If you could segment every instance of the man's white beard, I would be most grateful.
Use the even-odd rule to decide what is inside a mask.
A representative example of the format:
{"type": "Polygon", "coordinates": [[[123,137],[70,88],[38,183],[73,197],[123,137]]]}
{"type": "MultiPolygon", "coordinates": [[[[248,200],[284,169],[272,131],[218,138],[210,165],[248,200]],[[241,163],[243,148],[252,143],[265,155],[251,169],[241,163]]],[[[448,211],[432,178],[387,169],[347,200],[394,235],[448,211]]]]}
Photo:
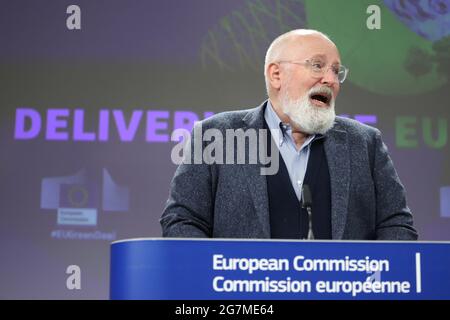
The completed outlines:
{"type": "Polygon", "coordinates": [[[310,134],[324,134],[333,127],[335,118],[334,97],[332,97],[328,107],[317,107],[310,103],[309,98],[312,93],[322,90],[331,90],[327,87],[323,88],[313,88],[306,94],[302,97],[296,100],[290,99],[290,98],[287,92],[281,95],[281,103],[283,112],[291,119],[293,126],[305,133],[310,134]]]}

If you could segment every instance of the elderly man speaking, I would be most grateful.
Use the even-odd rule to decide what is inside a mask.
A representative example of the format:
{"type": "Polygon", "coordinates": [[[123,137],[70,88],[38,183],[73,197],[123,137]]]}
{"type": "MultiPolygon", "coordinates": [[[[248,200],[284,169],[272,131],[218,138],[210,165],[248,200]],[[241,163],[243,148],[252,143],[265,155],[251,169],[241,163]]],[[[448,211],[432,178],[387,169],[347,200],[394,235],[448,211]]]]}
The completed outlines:
{"type": "Polygon", "coordinates": [[[209,129],[224,132],[229,129],[241,130],[265,130],[271,133],[267,140],[277,147],[270,153],[279,157],[278,170],[269,174],[260,174],[261,164],[227,164],[204,161],[200,163],[183,163],[178,167],[171,184],[170,195],[160,221],[164,237],[269,238],[286,239],[317,239],[416,240],[418,236],[413,226],[413,218],[406,202],[406,194],[378,130],[353,120],[335,116],[335,101],[349,70],[341,63],[339,52],[335,44],[323,33],[314,30],[298,29],[286,33],[273,40],[266,54],[264,71],[268,100],[257,108],[218,114],[200,123],[202,132],[209,129]]]}

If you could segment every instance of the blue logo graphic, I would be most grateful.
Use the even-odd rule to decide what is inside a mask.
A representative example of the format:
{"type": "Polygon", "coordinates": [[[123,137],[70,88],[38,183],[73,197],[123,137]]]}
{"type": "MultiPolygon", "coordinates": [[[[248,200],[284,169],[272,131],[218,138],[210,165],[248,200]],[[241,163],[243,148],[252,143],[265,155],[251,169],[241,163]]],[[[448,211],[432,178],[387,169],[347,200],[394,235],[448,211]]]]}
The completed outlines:
{"type": "Polygon", "coordinates": [[[128,211],[129,205],[129,188],[125,186],[120,186],[116,184],[107,169],[102,168],[101,178],[94,174],[88,174],[86,169],[82,169],[73,175],[69,176],[43,178],[41,188],[41,209],[57,209],[57,225],[88,226],[96,226],[98,222],[97,218],[98,210],[106,211],[121,212],[128,211]]]}

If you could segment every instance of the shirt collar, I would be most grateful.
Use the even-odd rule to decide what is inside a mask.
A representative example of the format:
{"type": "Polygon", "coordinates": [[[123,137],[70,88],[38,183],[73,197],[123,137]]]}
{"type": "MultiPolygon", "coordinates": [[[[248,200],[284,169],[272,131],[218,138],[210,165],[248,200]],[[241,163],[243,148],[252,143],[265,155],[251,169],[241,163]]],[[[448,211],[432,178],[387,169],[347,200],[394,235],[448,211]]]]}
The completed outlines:
{"type": "Polygon", "coordinates": [[[272,105],[270,101],[271,100],[267,100],[267,103],[264,114],[265,119],[270,130],[271,129],[275,129],[280,128],[281,121],[278,116],[273,109],[272,105]]]}

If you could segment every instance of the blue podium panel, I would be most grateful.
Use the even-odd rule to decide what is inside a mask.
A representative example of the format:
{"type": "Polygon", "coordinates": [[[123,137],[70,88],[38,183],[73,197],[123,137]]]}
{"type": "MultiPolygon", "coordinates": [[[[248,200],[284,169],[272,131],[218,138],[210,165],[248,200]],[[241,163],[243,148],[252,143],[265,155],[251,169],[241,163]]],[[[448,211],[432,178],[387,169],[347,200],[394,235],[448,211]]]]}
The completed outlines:
{"type": "Polygon", "coordinates": [[[312,241],[241,240],[215,239],[211,240],[177,239],[137,239],[113,242],[111,250],[110,299],[206,300],[242,299],[263,300],[275,300],[312,299],[321,300],[344,299],[450,299],[450,242],[312,241]]]}

